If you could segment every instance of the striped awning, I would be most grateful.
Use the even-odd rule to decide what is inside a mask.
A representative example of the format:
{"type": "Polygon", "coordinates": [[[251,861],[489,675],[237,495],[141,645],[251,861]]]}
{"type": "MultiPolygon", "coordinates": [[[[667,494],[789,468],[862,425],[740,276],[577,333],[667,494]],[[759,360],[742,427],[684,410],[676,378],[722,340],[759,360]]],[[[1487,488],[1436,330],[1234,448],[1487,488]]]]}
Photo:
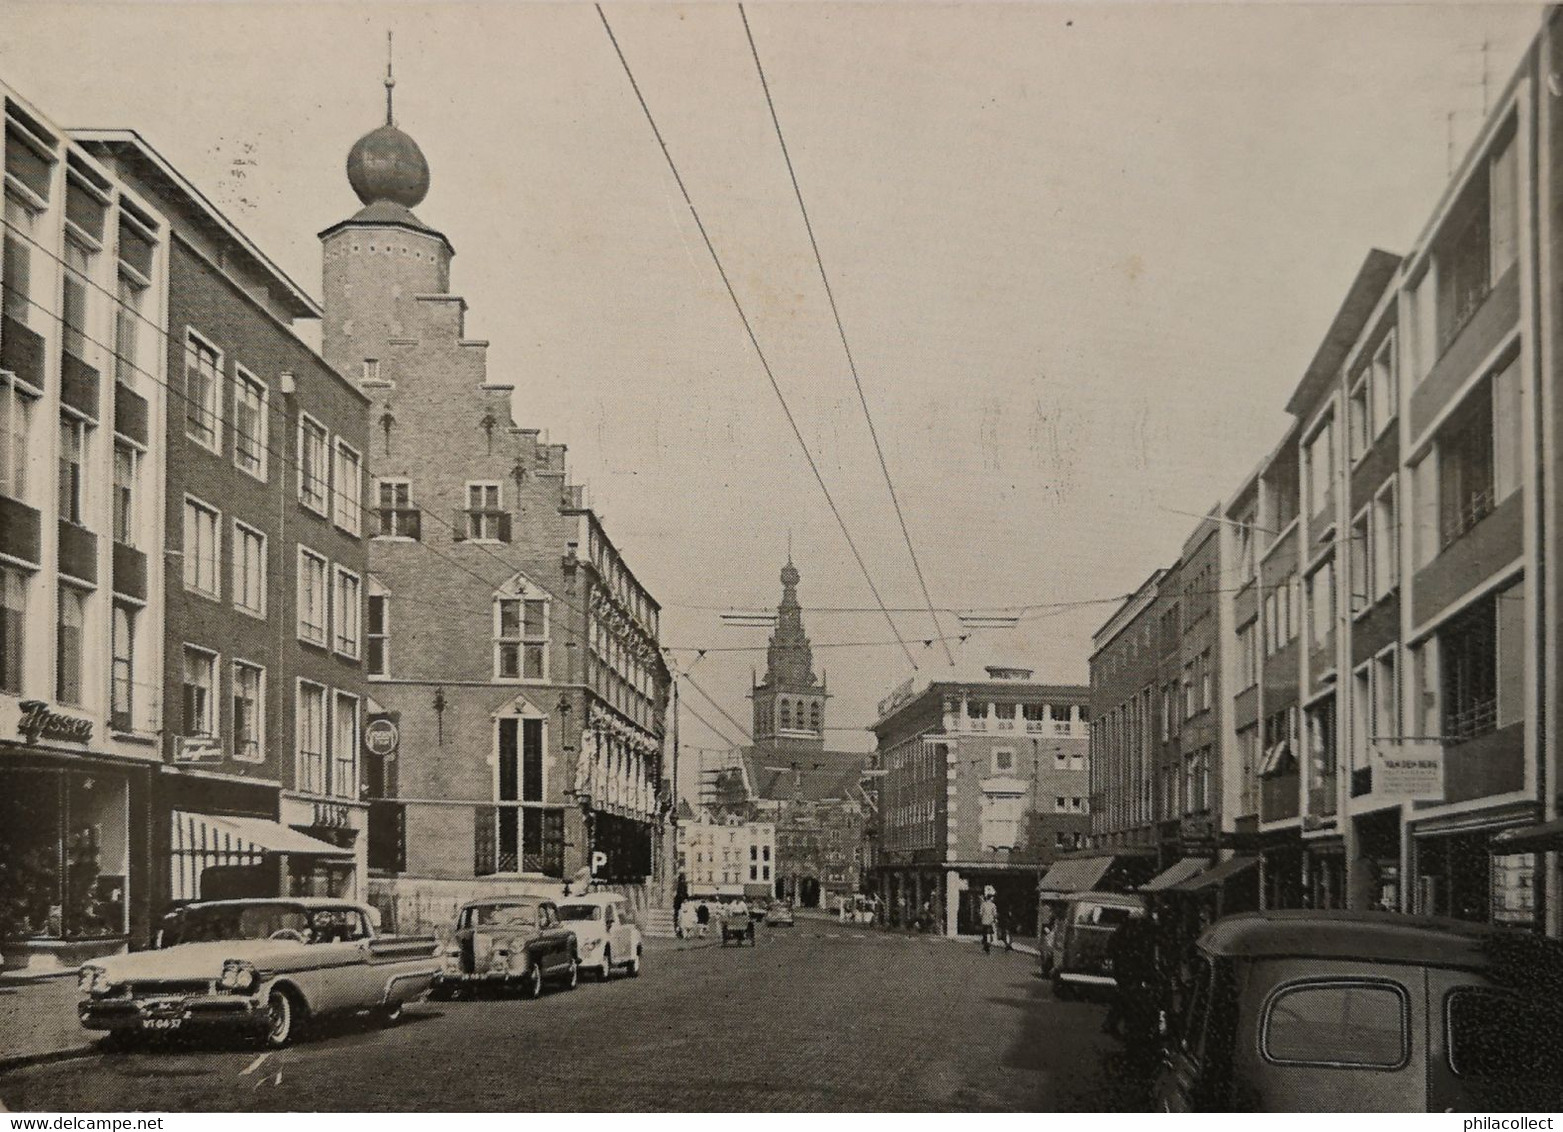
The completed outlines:
{"type": "Polygon", "coordinates": [[[1198,875],[1210,867],[1210,860],[1199,857],[1187,857],[1177,861],[1161,873],[1138,887],[1139,892],[1159,892],[1173,887],[1198,875]]]}
{"type": "Polygon", "coordinates": [[[251,855],[268,852],[301,855],[352,857],[352,850],[325,842],[268,819],[247,816],[213,815],[175,811],[175,850],[228,852],[239,855],[251,855]],[[181,832],[188,834],[181,840],[181,832]]]}

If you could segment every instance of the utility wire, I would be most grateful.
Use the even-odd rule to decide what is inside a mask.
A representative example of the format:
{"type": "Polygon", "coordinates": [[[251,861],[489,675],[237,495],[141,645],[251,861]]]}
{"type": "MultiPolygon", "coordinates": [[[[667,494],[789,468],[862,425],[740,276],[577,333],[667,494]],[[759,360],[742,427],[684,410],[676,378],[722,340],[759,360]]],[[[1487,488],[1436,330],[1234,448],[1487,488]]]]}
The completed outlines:
{"type": "Polygon", "coordinates": [[[943,630],[932,602],[925,576],[916,553],[898,494],[895,488],[848,340],[838,305],[831,286],[763,67],[757,49],[744,5],[740,3],[738,7],[762,88],[823,285],[881,469],[928,612],[951,667],[955,665],[954,654],[942,637],[943,630]]]}
{"type": "Polygon", "coordinates": [[[691,678],[686,671],[685,680],[730,723],[742,734],[751,745],[755,742],[753,735],[718,703],[705,689],[691,678]]]}
{"type": "Polygon", "coordinates": [[[597,3],[596,9],[621,65],[730,298],[802,452],[879,607],[914,671],[918,669],[917,663],[885,604],[844,519],[803,436],[745,311],[645,99],[601,5],[597,3]]]}

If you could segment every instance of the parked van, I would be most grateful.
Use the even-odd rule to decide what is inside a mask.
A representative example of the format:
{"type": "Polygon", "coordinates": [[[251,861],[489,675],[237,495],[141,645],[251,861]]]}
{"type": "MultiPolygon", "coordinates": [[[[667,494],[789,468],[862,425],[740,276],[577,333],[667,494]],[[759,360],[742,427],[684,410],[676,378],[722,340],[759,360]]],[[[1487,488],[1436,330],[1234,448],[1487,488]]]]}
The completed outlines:
{"type": "Polygon", "coordinates": [[[1146,915],[1145,899],[1134,894],[1086,892],[1068,898],[1052,931],[1051,944],[1042,958],[1043,971],[1051,975],[1055,995],[1062,998],[1085,991],[1107,992],[1117,987],[1108,952],[1108,945],[1117,930],[1132,919],[1140,919],[1146,915]]]}
{"type": "Polygon", "coordinates": [[[1526,932],[1458,921],[1377,913],[1276,911],[1235,916],[1219,921],[1200,936],[1187,1009],[1175,1026],[1154,1090],[1156,1107],[1171,1111],[1555,1111],[1563,1106],[1563,944],[1526,932]]]}

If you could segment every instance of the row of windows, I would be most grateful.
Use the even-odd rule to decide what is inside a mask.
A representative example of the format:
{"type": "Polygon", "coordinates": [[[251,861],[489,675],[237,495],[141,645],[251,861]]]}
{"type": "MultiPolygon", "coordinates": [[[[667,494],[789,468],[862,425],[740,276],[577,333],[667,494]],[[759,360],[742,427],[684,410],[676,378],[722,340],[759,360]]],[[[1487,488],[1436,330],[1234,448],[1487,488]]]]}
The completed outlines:
{"type": "MultiPolygon", "coordinates": [[[[494,597],[492,609],[493,679],[510,682],[547,681],[549,671],[550,603],[548,598],[515,596],[507,588],[494,597]]],[[[391,675],[391,597],[372,580],[367,602],[365,671],[372,676],[391,675]]],[[[328,635],[325,606],[314,602],[317,588],[323,584],[325,559],[301,547],[300,637],[322,645],[328,635]],[[306,627],[306,608],[310,616],[306,627]]],[[[339,615],[334,649],[356,658],[358,577],[337,565],[336,609],[353,611],[347,625],[339,615]],[[353,651],[347,651],[350,632],[353,651]]]]}

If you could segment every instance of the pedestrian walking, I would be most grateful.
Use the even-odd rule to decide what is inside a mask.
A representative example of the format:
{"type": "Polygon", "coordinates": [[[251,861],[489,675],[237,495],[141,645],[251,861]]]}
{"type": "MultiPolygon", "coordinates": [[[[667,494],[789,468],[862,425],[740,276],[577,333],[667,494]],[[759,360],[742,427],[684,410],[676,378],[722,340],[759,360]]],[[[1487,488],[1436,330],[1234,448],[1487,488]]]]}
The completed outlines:
{"type": "Polygon", "coordinates": [[[995,899],[995,891],[991,885],[984,889],[982,900],[979,906],[979,921],[981,926],[982,946],[985,954],[990,952],[999,919],[998,908],[995,899]]]}
{"type": "Polygon", "coordinates": [[[703,939],[707,937],[708,927],[710,920],[710,911],[708,905],[702,900],[696,907],[697,934],[699,938],[703,939]]]}
{"type": "Polygon", "coordinates": [[[688,889],[686,877],[683,873],[679,873],[677,878],[675,892],[673,900],[673,919],[676,938],[683,938],[684,934],[682,915],[683,909],[688,900],[688,889]]]}

